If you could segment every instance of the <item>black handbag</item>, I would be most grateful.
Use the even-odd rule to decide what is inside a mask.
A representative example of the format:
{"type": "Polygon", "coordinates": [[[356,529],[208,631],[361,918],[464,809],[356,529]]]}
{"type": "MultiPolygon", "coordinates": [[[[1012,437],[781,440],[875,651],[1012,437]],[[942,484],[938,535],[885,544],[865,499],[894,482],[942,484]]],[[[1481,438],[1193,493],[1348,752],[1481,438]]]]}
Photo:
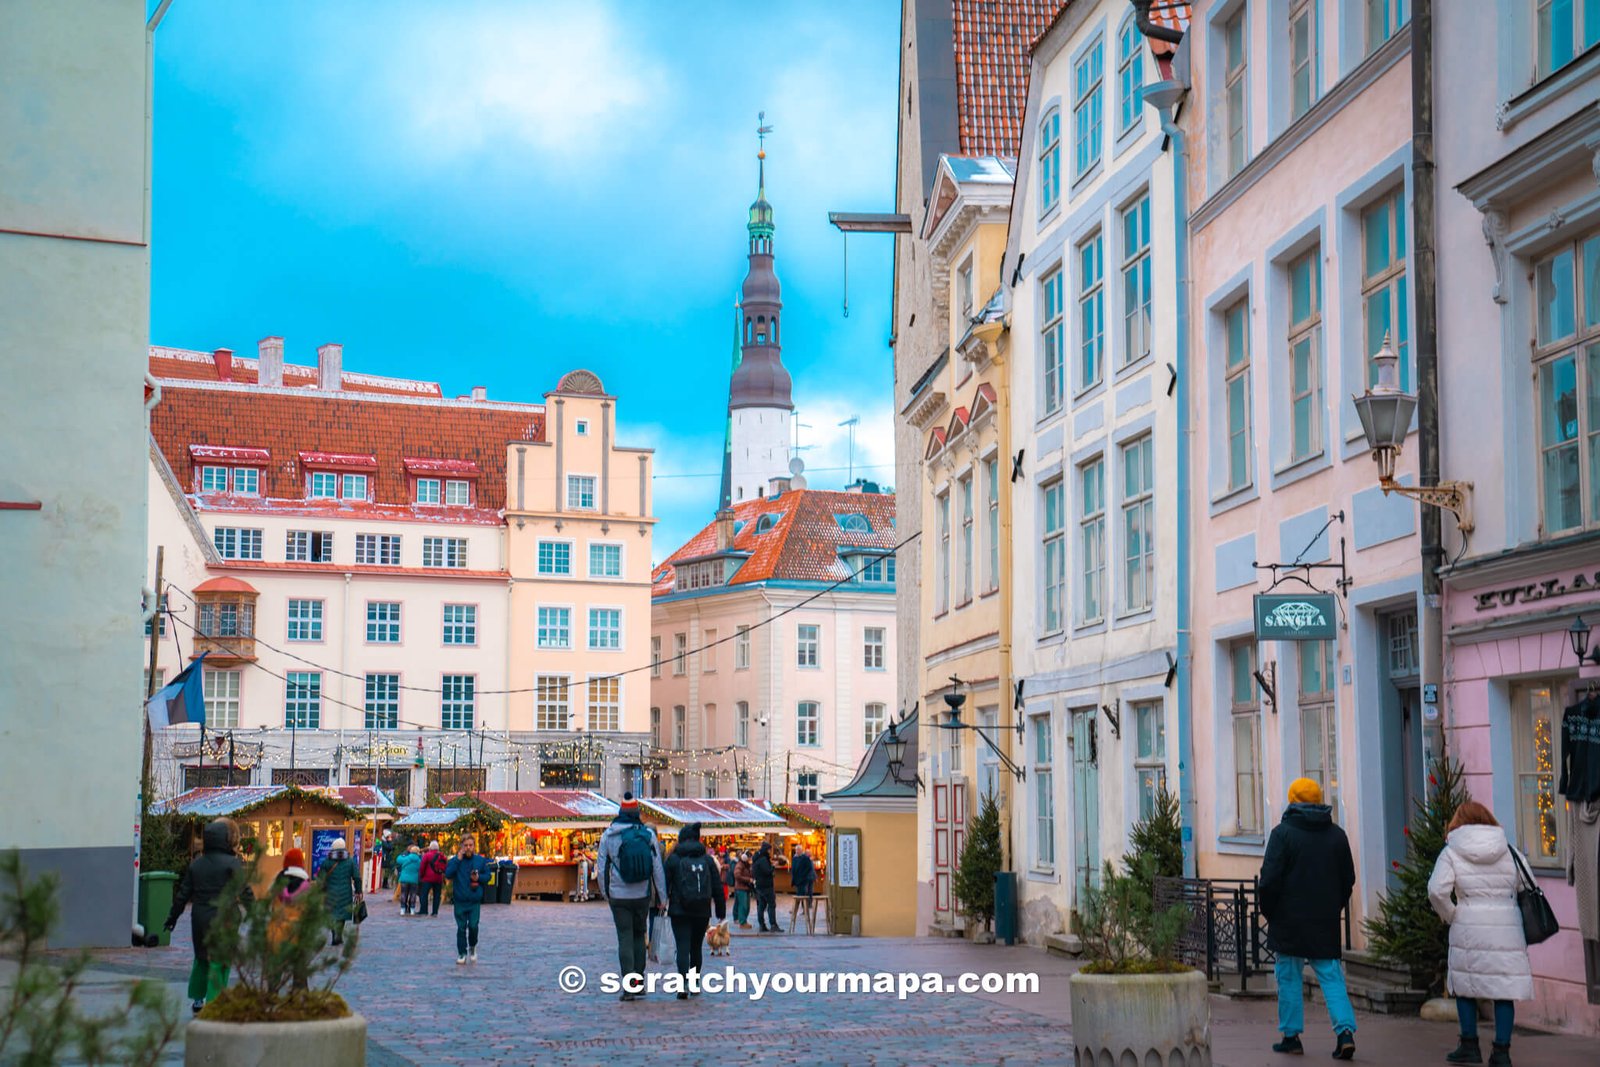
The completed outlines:
{"type": "Polygon", "coordinates": [[[357,900],[354,910],[352,921],[358,925],[364,922],[368,917],[368,909],[364,898],[357,900]]]}
{"type": "Polygon", "coordinates": [[[1517,850],[1513,846],[1510,850],[1519,875],[1520,886],[1516,895],[1517,906],[1520,914],[1526,943],[1530,946],[1544,942],[1560,931],[1559,923],[1544,893],[1538,886],[1517,850]]]}

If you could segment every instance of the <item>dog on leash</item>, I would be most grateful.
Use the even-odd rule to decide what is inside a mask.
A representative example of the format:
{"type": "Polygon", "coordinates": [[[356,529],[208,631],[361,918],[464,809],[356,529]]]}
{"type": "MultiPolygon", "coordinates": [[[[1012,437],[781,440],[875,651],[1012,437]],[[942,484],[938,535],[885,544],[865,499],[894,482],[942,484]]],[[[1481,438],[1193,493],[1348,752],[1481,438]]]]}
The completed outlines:
{"type": "Polygon", "coordinates": [[[731,957],[731,931],[726,919],[708,928],[706,936],[706,941],[713,957],[718,956],[731,957]]]}

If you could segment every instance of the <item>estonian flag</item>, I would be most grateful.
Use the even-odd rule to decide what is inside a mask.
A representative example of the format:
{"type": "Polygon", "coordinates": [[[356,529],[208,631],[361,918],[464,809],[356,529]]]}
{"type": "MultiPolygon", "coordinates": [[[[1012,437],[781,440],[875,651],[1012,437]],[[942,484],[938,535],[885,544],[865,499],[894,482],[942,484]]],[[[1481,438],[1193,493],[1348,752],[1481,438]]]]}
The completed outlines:
{"type": "Polygon", "coordinates": [[[156,692],[147,702],[147,709],[152,729],[187,723],[205,724],[205,711],[202,680],[202,663],[208,653],[204,653],[176,676],[173,681],[156,692]]]}

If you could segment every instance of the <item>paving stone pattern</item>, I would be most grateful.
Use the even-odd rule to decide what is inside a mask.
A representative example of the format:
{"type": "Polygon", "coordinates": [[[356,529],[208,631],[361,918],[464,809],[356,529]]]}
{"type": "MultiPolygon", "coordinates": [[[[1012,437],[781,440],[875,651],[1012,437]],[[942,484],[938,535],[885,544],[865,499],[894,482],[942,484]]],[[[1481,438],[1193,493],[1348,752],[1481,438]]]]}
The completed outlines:
{"type": "MultiPolygon", "coordinates": [[[[599,990],[600,974],[617,969],[613,928],[606,904],[521,903],[483,908],[479,962],[460,968],[454,960],[454,923],[447,907],[437,918],[402,917],[388,900],[370,899],[372,917],[362,928],[362,947],[355,969],[338,987],[369,1022],[369,1063],[375,1067],[513,1064],[807,1064],[1072,1064],[1069,981],[1075,963],[1025,947],[981,946],[941,939],[872,939],[742,934],[734,939],[732,960],[716,959],[748,972],[905,971],[942,974],[1026,972],[1039,974],[1039,994],[917,994],[904,1001],[893,995],[767,993],[759,1002],[738,994],[705,995],[683,1002],[664,992],[627,1005],[599,990]],[[585,969],[589,985],[581,994],[562,993],[556,976],[572,964],[585,969]]],[[[1272,1054],[1274,1004],[1213,998],[1214,1062],[1225,1067],[1254,1067],[1297,1062],[1272,1054]]],[[[1382,1065],[1439,1062],[1454,1043],[1452,1026],[1362,1014],[1357,1061],[1382,1065]]],[[[98,952],[99,970],[162,977],[181,993],[189,958],[186,921],[169,949],[98,952]]],[[[1518,1034],[1515,1049],[1517,1067],[1573,1067],[1600,1064],[1600,1044],[1587,1039],[1518,1034]]],[[[1323,1010],[1308,1005],[1307,1056],[1323,1060],[1333,1045],[1323,1010]]],[[[670,938],[654,971],[671,971],[670,938]]]]}

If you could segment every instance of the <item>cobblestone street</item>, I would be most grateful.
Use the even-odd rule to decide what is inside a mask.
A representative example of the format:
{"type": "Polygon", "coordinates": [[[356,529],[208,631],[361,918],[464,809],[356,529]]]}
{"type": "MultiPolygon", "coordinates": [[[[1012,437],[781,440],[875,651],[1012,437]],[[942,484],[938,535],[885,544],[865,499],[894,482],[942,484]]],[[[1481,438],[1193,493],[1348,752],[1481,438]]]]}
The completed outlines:
{"type": "MultiPolygon", "coordinates": [[[[369,1023],[370,1065],[605,1064],[670,1060],[688,1065],[740,1062],[827,1064],[1072,1063],[1068,979],[1075,963],[1023,947],[979,947],[960,941],[745,935],[734,938],[732,964],[746,972],[908,971],[952,978],[963,973],[1037,973],[1038,994],[917,994],[903,1001],[892,995],[768,994],[758,1002],[739,994],[705,995],[683,1003],[663,992],[629,1005],[599,991],[600,975],[617,967],[610,913],[604,904],[526,904],[484,908],[479,963],[462,968],[454,963],[454,924],[446,908],[438,918],[401,918],[392,902],[374,899],[355,971],[338,987],[369,1023]],[[560,970],[574,965],[585,969],[589,985],[578,994],[563,993],[556,982],[560,970]]],[[[1257,1067],[1295,1062],[1273,1054],[1274,1004],[1212,998],[1214,1062],[1223,1067],[1257,1067]]],[[[1409,1019],[1361,1015],[1357,1062],[1403,1064],[1441,1061],[1452,1044],[1452,1027],[1409,1019]]],[[[101,972],[162,976],[180,996],[189,956],[186,920],[170,949],[97,952],[101,972]]],[[[1517,1067],[1580,1067],[1600,1060],[1592,1040],[1519,1033],[1514,1048],[1517,1067]]],[[[1308,1006],[1308,1055],[1319,1060],[1332,1045],[1322,1010],[1308,1006]]]]}

